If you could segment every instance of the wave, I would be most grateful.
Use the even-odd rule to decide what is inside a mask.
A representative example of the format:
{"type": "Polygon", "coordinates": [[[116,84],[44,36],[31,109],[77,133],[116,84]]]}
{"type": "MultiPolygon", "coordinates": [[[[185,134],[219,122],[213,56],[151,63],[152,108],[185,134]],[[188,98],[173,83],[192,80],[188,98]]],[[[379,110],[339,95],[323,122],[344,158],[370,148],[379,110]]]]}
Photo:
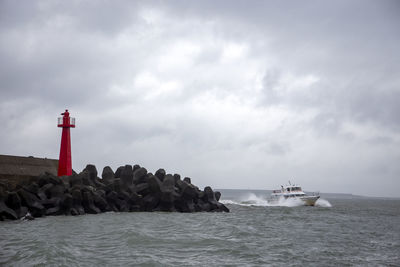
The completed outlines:
{"type": "Polygon", "coordinates": [[[331,203],[327,200],[323,199],[320,198],[320,200],[319,198],[315,204],[316,206],[323,207],[332,207],[331,203]]]}
{"type": "MultiPolygon", "coordinates": [[[[244,206],[271,206],[271,207],[275,206],[292,207],[302,206],[305,204],[299,199],[292,199],[294,198],[286,199],[281,199],[277,201],[272,203],[268,201],[265,197],[260,197],[253,193],[250,193],[243,196],[238,200],[227,199],[225,200],[221,199],[220,201],[224,204],[230,204],[244,206]]],[[[318,199],[316,203],[315,202],[315,206],[322,207],[332,207],[332,205],[327,200],[323,199],[318,199]]]]}

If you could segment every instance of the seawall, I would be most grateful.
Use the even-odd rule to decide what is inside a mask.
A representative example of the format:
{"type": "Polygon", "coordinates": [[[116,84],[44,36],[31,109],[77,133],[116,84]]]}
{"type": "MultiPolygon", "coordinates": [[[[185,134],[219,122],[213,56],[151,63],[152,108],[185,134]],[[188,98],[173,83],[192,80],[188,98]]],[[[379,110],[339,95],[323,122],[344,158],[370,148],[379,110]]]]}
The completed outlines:
{"type": "Polygon", "coordinates": [[[53,175],[57,175],[58,165],[58,160],[54,159],[32,157],[32,156],[27,157],[7,155],[0,155],[0,183],[4,183],[7,184],[13,188],[20,183],[26,182],[33,177],[37,177],[41,174],[47,172],[53,175]]]}

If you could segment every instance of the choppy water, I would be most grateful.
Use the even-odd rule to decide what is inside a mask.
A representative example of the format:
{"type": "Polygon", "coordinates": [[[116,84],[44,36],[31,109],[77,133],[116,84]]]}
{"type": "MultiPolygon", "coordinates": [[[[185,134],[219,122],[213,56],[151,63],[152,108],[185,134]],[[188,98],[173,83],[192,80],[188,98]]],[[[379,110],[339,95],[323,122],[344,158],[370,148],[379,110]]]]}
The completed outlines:
{"type": "Polygon", "coordinates": [[[72,217],[61,216],[41,218],[29,222],[19,221],[0,222],[0,266],[26,265],[103,266],[128,265],[161,266],[175,266],[179,265],[192,266],[224,266],[301,265],[310,266],[377,265],[400,266],[400,200],[369,199],[321,199],[316,207],[308,207],[292,205],[284,206],[268,206],[262,194],[243,191],[222,191],[224,201],[231,210],[231,213],[196,213],[192,214],[170,213],[110,213],[72,217]]]}

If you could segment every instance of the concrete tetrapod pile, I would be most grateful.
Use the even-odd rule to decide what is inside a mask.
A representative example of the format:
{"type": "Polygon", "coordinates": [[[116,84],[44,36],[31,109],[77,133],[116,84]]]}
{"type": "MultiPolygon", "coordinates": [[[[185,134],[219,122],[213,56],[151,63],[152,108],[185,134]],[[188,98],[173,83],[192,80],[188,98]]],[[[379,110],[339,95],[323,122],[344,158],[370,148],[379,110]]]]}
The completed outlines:
{"type": "Polygon", "coordinates": [[[219,201],[221,193],[215,192],[208,186],[201,190],[191,183],[191,179],[187,177],[182,180],[179,174],[166,174],[164,169],[158,169],[154,175],[138,165],[127,165],[119,167],[115,172],[109,167],[104,167],[101,178],[99,178],[96,167],[90,164],[80,173],[69,176],[57,177],[49,173],[45,173],[11,189],[5,184],[0,184],[0,220],[40,217],[48,215],[72,215],[95,214],[108,211],[123,212],[143,211],[192,212],[229,212],[228,208],[219,201]]]}

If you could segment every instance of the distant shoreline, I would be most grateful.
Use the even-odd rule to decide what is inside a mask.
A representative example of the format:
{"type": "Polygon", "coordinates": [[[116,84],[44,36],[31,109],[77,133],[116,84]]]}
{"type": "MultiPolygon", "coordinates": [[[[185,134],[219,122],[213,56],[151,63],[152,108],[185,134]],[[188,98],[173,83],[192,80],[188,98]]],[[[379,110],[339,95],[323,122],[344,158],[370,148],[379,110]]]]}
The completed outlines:
{"type": "MultiPolygon", "coordinates": [[[[389,196],[385,197],[381,196],[370,196],[358,195],[350,193],[330,193],[320,192],[319,194],[323,197],[332,198],[359,199],[373,198],[376,199],[387,199],[400,200],[400,197],[395,197],[389,196]]],[[[271,190],[267,189],[230,189],[232,188],[227,189],[221,188],[219,188],[215,190],[224,191],[248,191],[264,193],[268,193],[272,192],[272,188],[271,190]]],[[[312,191],[304,191],[307,193],[314,192],[312,191]]]]}

